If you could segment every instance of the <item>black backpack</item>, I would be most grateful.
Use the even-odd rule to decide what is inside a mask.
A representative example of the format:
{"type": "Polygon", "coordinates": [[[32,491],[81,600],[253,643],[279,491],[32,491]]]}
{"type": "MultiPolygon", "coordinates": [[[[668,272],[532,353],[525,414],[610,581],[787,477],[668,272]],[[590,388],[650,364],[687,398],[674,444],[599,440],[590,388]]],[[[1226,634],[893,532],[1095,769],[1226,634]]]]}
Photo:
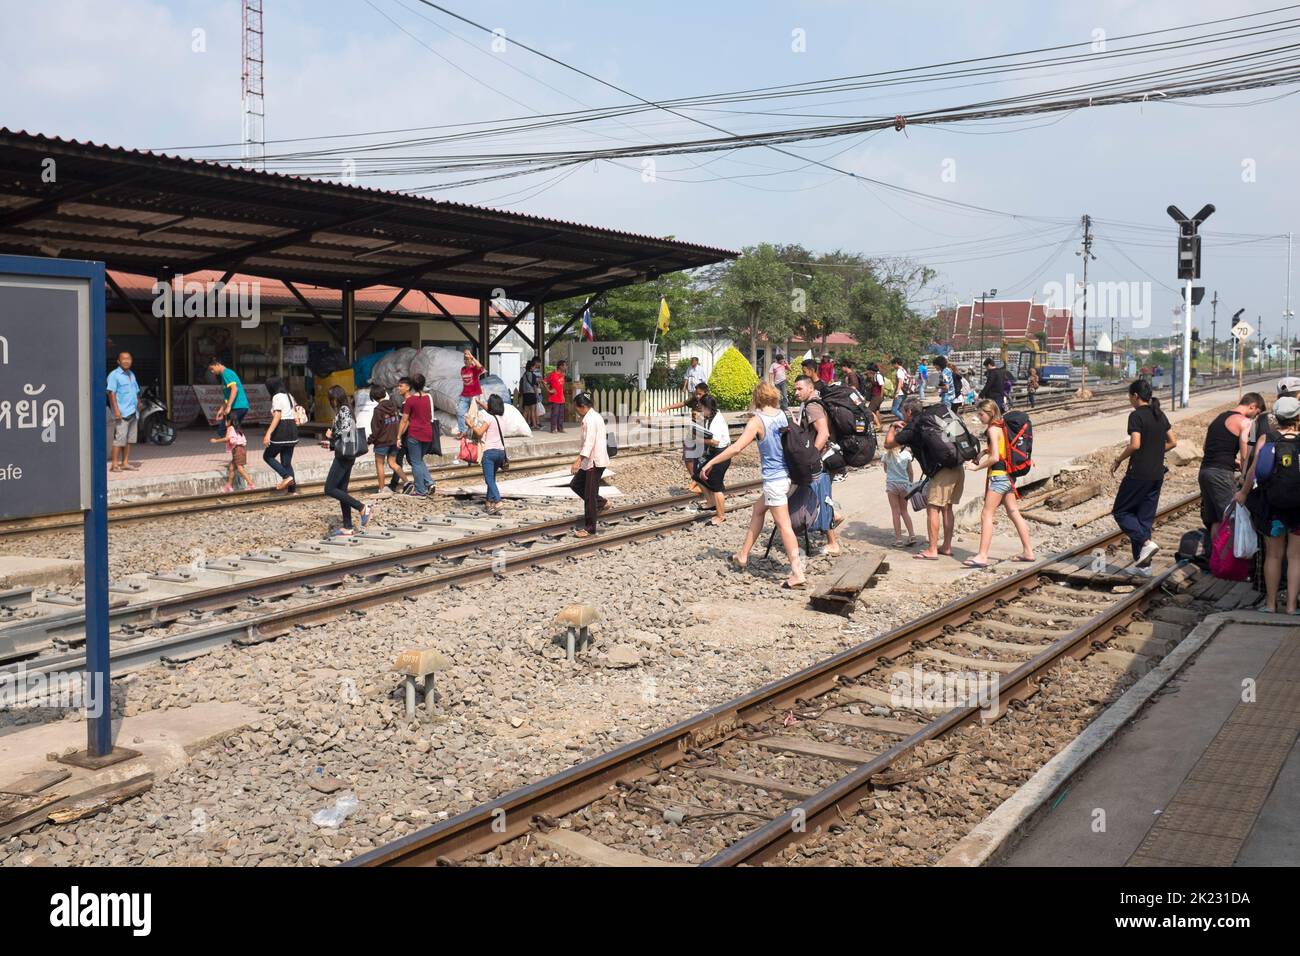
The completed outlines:
{"type": "Polygon", "coordinates": [[[946,468],[959,467],[963,462],[975,460],[979,455],[979,446],[959,416],[948,409],[941,411],[927,411],[922,414],[919,424],[919,428],[924,456],[930,467],[929,475],[946,468]]]}
{"type": "Polygon", "coordinates": [[[843,383],[829,383],[822,386],[817,399],[827,414],[831,440],[839,441],[853,435],[862,436],[871,432],[869,421],[868,403],[859,390],[843,383]]]}
{"type": "Polygon", "coordinates": [[[951,368],[953,381],[954,395],[959,396],[963,394],[963,380],[961,375],[955,368],[951,368]]]}
{"type": "Polygon", "coordinates": [[[813,427],[798,424],[790,419],[787,425],[780,429],[780,437],[784,460],[792,485],[797,486],[808,485],[822,470],[821,452],[817,448],[815,443],[816,431],[813,427]]]}
{"type": "Polygon", "coordinates": [[[1276,507],[1291,509],[1300,507],[1300,438],[1292,438],[1275,433],[1268,436],[1269,443],[1272,447],[1273,462],[1268,474],[1259,484],[1265,489],[1269,504],[1276,507]]]}
{"type": "Polygon", "coordinates": [[[1027,474],[1033,465],[1032,458],[1033,431],[1031,421],[1025,413],[1020,411],[1013,411],[1004,415],[1003,420],[1008,442],[1008,474],[1014,478],[1027,474]]]}

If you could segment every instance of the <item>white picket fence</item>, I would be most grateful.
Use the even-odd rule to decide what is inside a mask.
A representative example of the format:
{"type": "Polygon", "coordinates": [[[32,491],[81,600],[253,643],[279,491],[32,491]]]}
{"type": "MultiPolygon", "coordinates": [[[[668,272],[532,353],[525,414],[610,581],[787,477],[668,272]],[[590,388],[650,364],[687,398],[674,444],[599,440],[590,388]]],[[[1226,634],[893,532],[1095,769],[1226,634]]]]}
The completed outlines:
{"type": "MultiPolygon", "coordinates": [[[[595,410],[602,414],[623,417],[629,415],[654,415],[661,408],[682,402],[687,397],[684,390],[673,388],[650,389],[643,391],[633,388],[623,389],[595,389],[590,392],[595,410]]],[[[664,413],[668,415],[687,415],[689,410],[683,408],[664,413]]]]}

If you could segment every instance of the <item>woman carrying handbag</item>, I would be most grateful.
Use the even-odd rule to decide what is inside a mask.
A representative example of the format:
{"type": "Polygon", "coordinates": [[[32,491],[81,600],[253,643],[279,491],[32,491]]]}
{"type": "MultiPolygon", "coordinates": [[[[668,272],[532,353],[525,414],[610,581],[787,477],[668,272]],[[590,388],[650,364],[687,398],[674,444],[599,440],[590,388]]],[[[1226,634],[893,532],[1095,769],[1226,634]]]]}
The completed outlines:
{"type": "Polygon", "coordinates": [[[504,402],[499,395],[494,394],[489,396],[485,405],[480,398],[479,407],[486,410],[486,415],[479,413],[475,422],[470,428],[470,432],[480,444],[473,447],[479,451],[486,488],[486,510],[490,515],[501,512],[501,495],[496,482],[496,474],[507,469],[509,464],[504,439],[504,435],[499,416],[504,414],[504,402]]]}

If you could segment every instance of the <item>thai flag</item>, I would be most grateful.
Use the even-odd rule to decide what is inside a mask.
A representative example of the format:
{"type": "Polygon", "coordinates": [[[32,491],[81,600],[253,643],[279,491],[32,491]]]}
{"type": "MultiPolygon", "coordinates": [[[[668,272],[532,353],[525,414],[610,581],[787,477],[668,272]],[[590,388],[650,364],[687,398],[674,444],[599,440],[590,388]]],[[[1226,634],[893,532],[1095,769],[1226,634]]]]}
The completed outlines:
{"type": "Polygon", "coordinates": [[[593,328],[589,309],[585,309],[582,316],[581,332],[583,340],[588,341],[595,341],[593,328]]]}

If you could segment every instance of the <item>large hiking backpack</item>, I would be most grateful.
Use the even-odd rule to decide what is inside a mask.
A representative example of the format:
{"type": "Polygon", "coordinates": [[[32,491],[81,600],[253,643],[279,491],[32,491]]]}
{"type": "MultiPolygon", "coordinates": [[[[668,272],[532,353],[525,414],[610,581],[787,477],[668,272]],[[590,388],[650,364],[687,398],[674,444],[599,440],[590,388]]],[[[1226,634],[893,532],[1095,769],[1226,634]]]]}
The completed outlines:
{"type": "Polygon", "coordinates": [[[1273,434],[1259,454],[1256,466],[1256,477],[1272,506],[1283,508],[1300,508],[1300,439],[1273,434]]]}
{"type": "Polygon", "coordinates": [[[932,470],[928,474],[947,468],[958,467],[965,462],[975,460],[979,455],[978,443],[966,427],[960,416],[948,409],[924,412],[920,422],[920,434],[925,456],[932,470]]]}
{"type": "Polygon", "coordinates": [[[826,412],[832,440],[838,440],[853,435],[862,436],[872,431],[869,422],[868,402],[856,388],[842,383],[828,383],[821,388],[818,398],[826,412]]]}
{"type": "Polygon", "coordinates": [[[1027,415],[1020,411],[1013,411],[1004,415],[1002,420],[1006,431],[1008,447],[1008,459],[1006,463],[1009,475],[1014,478],[1026,475],[1033,465],[1032,458],[1033,432],[1032,423],[1027,415]]]}
{"type": "Polygon", "coordinates": [[[821,455],[815,444],[816,431],[813,427],[798,424],[791,419],[780,431],[780,439],[786,468],[793,486],[807,486],[822,470],[821,455]]]}
{"type": "Polygon", "coordinates": [[[817,399],[826,413],[831,443],[839,451],[826,458],[826,469],[834,473],[846,467],[864,467],[874,459],[876,451],[876,438],[869,422],[868,403],[860,391],[850,385],[831,383],[823,386],[817,399]]]}
{"type": "Polygon", "coordinates": [[[950,371],[952,372],[954,396],[959,396],[963,394],[963,378],[956,368],[950,367],[950,371]]]}

